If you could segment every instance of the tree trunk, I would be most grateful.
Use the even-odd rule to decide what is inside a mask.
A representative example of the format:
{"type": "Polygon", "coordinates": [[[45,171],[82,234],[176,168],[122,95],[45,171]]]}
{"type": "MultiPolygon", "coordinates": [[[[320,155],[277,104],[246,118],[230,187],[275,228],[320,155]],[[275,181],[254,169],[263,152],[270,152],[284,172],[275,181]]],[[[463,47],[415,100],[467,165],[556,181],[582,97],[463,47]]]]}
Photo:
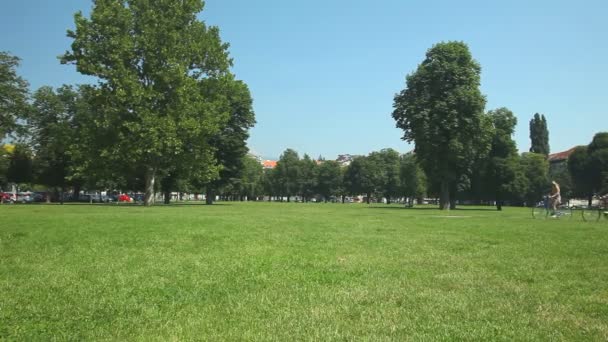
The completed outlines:
{"type": "Polygon", "coordinates": [[[170,204],[171,196],[171,191],[166,191],[163,193],[164,197],[164,204],[166,204],[166,205],[170,204]]]}
{"type": "Polygon", "coordinates": [[[208,205],[212,205],[214,201],[214,197],[215,197],[214,193],[211,189],[207,189],[206,192],[206,204],[208,205]]]}
{"type": "Polygon", "coordinates": [[[154,204],[154,191],[155,177],[155,173],[156,169],[150,168],[146,171],[145,178],[145,186],[144,205],[147,206],[154,204]]]}
{"type": "Polygon", "coordinates": [[[593,200],[593,196],[594,195],[590,194],[588,196],[588,207],[591,207],[592,205],[593,200]]]}
{"type": "Polygon", "coordinates": [[[343,195],[341,197],[342,204],[345,204],[345,197],[347,196],[343,195]]]}
{"type": "Polygon", "coordinates": [[[457,189],[457,185],[454,181],[454,183],[451,183],[449,188],[450,202],[450,208],[451,210],[456,209],[456,203],[457,189]]]}
{"type": "Polygon", "coordinates": [[[290,203],[290,197],[292,196],[288,195],[287,196],[287,202],[290,203]]]}
{"type": "Polygon", "coordinates": [[[366,202],[369,206],[371,199],[371,193],[367,193],[367,197],[366,202]]]}
{"type": "Polygon", "coordinates": [[[449,187],[449,183],[446,179],[441,181],[440,200],[440,209],[443,210],[448,210],[449,212],[450,206],[450,198],[449,187]]]}
{"type": "Polygon", "coordinates": [[[76,199],[80,198],[79,197],[80,192],[81,188],[80,184],[75,184],[72,193],[72,197],[76,199]]]}
{"type": "Polygon", "coordinates": [[[60,204],[63,205],[64,203],[65,186],[63,184],[61,187],[61,192],[59,198],[60,196],[60,204]]]}
{"type": "Polygon", "coordinates": [[[46,199],[45,197],[45,202],[48,204],[52,203],[51,202],[51,190],[49,189],[47,189],[47,191],[45,195],[46,199]]]}
{"type": "Polygon", "coordinates": [[[495,196],[496,198],[496,205],[497,211],[502,211],[502,201],[500,192],[497,192],[495,196]]]}
{"type": "Polygon", "coordinates": [[[391,205],[389,204],[391,204],[391,200],[390,196],[388,196],[386,197],[387,201],[387,204],[391,205]]]}

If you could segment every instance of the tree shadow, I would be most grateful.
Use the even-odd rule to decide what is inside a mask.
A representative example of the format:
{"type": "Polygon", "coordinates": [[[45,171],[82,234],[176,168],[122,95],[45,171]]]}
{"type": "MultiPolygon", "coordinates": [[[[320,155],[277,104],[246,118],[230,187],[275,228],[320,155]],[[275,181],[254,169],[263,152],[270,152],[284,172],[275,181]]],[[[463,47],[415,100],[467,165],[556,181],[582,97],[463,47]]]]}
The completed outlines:
{"type": "MultiPolygon", "coordinates": [[[[110,207],[133,208],[141,208],[145,207],[143,203],[97,203],[75,202],[66,202],[62,204],[58,202],[47,203],[45,202],[35,202],[37,203],[15,204],[6,204],[11,206],[15,205],[22,206],[75,206],[82,207],[86,206],[103,207],[110,207]]],[[[219,206],[230,206],[234,204],[228,203],[213,203],[211,206],[203,202],[186,203],[172,203],[168,204],[160,203],[156,203],[150,206],[159,208],[162,207],[171,207],[194,206],[208,207],[219,206]]]]}
{"type": "MultiPolygon", "coordinates": [[[[436,207],[413,207],[391,206],[385,206],[381,207],[375,206],[370,206],[366,209],[380,209],[399,210],[432,211],[442,211],[436,207]]],[[[492,207],[485,208],[473,207],[458,207],[454,209],[450,209],[450,211],[492,211],[497,212],[496,208],[492,207]]]]}

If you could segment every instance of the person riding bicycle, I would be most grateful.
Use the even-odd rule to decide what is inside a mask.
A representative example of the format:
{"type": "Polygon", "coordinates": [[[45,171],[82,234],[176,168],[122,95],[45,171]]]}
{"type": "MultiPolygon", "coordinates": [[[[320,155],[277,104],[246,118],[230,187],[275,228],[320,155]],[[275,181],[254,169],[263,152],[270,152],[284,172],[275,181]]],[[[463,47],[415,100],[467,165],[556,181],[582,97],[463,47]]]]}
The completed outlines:
{"type": "Polygon", "coordinates": [[[552,211],[551,213],[552,217],[556,217],[557,207],[560,203],[561,205],[561,196],[559,184],[555,181],[552,181],[551,192],[549,196],[550,206],[552,211]]]}

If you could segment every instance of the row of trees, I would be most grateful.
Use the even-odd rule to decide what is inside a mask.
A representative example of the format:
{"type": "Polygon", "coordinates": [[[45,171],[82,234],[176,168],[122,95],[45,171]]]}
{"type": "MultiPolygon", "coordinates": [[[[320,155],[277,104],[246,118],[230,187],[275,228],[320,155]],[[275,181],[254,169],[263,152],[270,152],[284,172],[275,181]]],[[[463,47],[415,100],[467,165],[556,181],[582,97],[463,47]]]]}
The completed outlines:
{"type": "MultiPolygon", "coordinates": [[[[485,112],[486,97],[480,92],[480,79],[481,67],[472,57],[467,45],[462,42],[442,42],[427,51],[426,57],[416,70],[406,78],[406,88],[395,96],[393,116],[397,127],[403,130],[403,139],[414,143],[416,156],[431,183],[431,187],[440,195],[440,209],[450,209],[460,194],[471,191],[470,196],[480,198],[491,198],[495,200],[499,209],[503,199],[520,194],[520,199],[526,202],[537,201],[549,186],[547,175],[548,166],[546,160],[549,150],[547,123],[544,115],[536,114],[530,122],[530,133],[531,143],[530,153],[519,156],[512,135],[517,122],[515,116],[506,108],[485,112]]],[[[586,192],[605,190],[607,170],[603,152],[597,152],[603,148],[603,138],[596,138],[589,147],[576,149],[575,158],[587,161],[571,163],[570,172],[576,180],[577,191],[587,188],[586,192]]],[[[570,174],[561,174],[566,181],[570,174]]]]}
{"type": "Polygon", "coordinates": [[[288,148],[281,156],[275,169],[265,171],[263,188],[265,193],[271,197],[286,198],[289,202],[293,196],[297,196],[308,202],[311,198],[318,198],[327,201],[333,198],[340,198],[343,202],[345,196],[349,195],[353,196],[364,195],[369,203],[372,197],[379,198],[385,198],[389,202],[395,198],[419,198],[424,196],[426,192],[426,181],[423,173],[416,162],[414,154],[400,155],[396,150],[386,149],[371,153],[367,156],[355,157],[350,165],[343,167],[336,161],[326,160],[313,160],[306,154],[300,159],[297,152],[288,148]]]}
{"type": "MultiPolygon", "coordinates": [[[[288,148],[281,156],[275,168],[262,171],[260,165],[253,158],[243,173],[251,175],[231,187],[224,188],[222,194],[225,198],[240,199],[258,199],[265,195],[269,199],[273,199],[290,201],[295,196],[306,202],[314,198],[318,200],[344,200],[345,196],[356,196],[363,195],[367,202],[383,199],[389,203],[397,199],[404,199],[413,204],[414,199],[439,197],[440,187],[438,183],[427,176],[421,167],[415,153],[400,154],[392,149],[385,149],[362,156],[355,157],[348,166],[343,166],[335,161],[319,159],[315,161],[305,154],[301,159],[296,151],[288,148]]],[[[548,191],[549,181],[549,164],[544,155],[526,152],[520,155],[515,150],[509,133],[495,135],[492,145],[493,158],[477,160],[474,172],[459,181],[454,199],[473,203],[495,203],[499,210],[505,201],[513,205],[522,205],[528,203],[534,203],[548,191]]],[[[504,108],[487,113],[497,121],[504,122],[506,117],[515,120],[511,112],[504,108]]]]}
{"type": "Polygon", "coordinates": [[[70,186],[76,193],[83,187],[90,189],[122,189],[145,190],[145,205],[153,204],[155,191],[163,191],[167,201],[171,191],[181,188],[190,188],[211,193],[240,177],[243,167],[248,131],[255,123],[251,96],[247,86],[230,72],[232,61],[228,54],[228,44],[221,42],[218,27],[209,27],[196,18],[204,8],[201,0],[173,1],[128,0],[124,1],[95,1],[89,19],[79,12],[75,16],[76,29],[67,31],[73,45],[61,58],[62,63],[75,65],[80,73],[95,77],[97,85],[63,86],[57,89],[42,86],[28,99],[27,83],[16,74],[19,59],[6,53],[0,53],[0,138],[12,133],[20,142],[4,164],[3,181],[25,182],[29,179],[62,193],[70,186]],[[23,169],[17,178],[12,170],[23,169]]]}
{"type": "Polygon", "coordinates": [[[589,145],[585,146],[577,146],[569,157],[567,164],[574,195],[588,198],[590,206],[594,194],[608,194],[608,132],[603,132],[595,135],[589,145]]]}

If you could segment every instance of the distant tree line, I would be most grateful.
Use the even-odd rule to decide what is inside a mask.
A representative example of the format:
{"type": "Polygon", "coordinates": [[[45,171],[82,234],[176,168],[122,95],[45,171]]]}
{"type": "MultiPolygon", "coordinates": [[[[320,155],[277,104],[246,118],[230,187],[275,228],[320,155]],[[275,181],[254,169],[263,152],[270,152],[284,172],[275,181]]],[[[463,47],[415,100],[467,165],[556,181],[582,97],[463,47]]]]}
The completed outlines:
{"type": "Polygon", "coordinates": [[[355,157],[348,166],[342,166],[337,161],[327,160],[314,160],[305,154],[301,159],[297,152],[288,148],[281,156],[275,168],[265,170],[263,178],[263,191],[268,200],[291,201],[295,196],[304,202],[314,201],[339,201],[344,202],[347,196],[358,196],[363,195],[368,203],[374,198],[378,199],[385,198],[389,204],[392,199],[403,198],[423,198],[426,191],[426,181],[412,154],[402,155],[391,149],[386,149],[363,156],[355,157]]]}
{"type": "Polygon", "coordinates": [[[431,48],[416,71],[407,77],[405,89],[395,96],[393,118],[404,133],[404,140],[415,143],[415,151],[402,155],[390,148],[354,158],[347,167],[330,160],[314,160],[291,149],[284,151],[274,169],[264,170],[258,161],[247,154],[246,141],[255,122],[251,95],[247,86],[230,72],[231,59],[216,27],[208,27],[195,17],[202,9],[202,1],[187,1],[174,6],[164,6],[165,2],[132,1],[124,2],[95,2],[90,19],[76,13],[76,30],[67,33],[73,39],[72,48],[61,57],[61,62],[74,64],[81,73],[97,77],[97,85],[65,85],[55,89],[44,86],[29,94],[27,82],[16,74],[19,58],[0,51],[0,140],[10,136],[14,143],[0,148],[0,187],[6,191],[8,184],[36,184],[61,202],[68,191],[76,195],[82,191],[121,190],[145,192],[144,204],[152,204],[158,193],[169,203],[175,191],[206,196],[208,204],[219,198],[226,200],[259,200],[344,201],[348,197],[361,196],[368,202],[383,199],[389,203],[402,199],[412,206],[415,199],[436,198],[442,209],[454,208],[457,202],[494,204],[499,211],[503,205],[533,205],[548,192],[552,178],[560,183],[565,198],[572,196],[591,199],[594,194],[608,192],[608,133],[597,133],[589,145],[576,147],[564,167],[549,167],[549,135],[545,116],[537,113],[530,121],[531,152],[519,154],[512,136],[518,120],[507,107],[485,112],[485,97],[479,92],[480,68],[463,42],[440,43],[431,48]]]}

